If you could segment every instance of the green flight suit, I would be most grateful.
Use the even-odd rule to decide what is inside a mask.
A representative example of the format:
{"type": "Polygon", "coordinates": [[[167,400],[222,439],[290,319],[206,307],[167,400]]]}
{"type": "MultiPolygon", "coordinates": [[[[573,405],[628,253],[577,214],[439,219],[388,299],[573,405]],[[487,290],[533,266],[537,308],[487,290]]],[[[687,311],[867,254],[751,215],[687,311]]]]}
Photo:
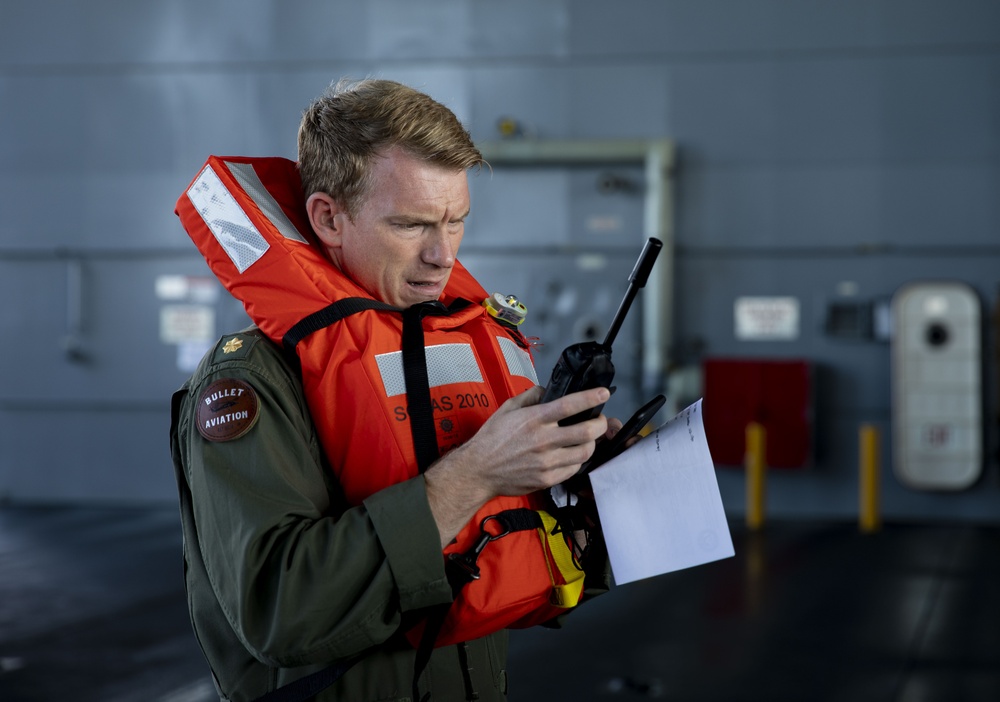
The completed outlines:
{"type": "MultiPolygon", "coordinates": [[[[224,337],[172,399],[171,449],[179,488],[183,533],[186,588],[194,631],[223,699],[244,702],[337,661],[370,651],[332,686],[319,694],[316,700],[407,700],[411,697],[415,651],[399,634],[400,624],[426,608],[452,601],[445,574],[438,531],[430,511],[422,476],[375,493],[359,506],[347,508],[332,473],[326,468],[296,370],[288,364],[279,348],[254,330],[224,337]],[[243,382],[259,400],[256,419],[242,436],[206,439],[196,425],[198,408],[208,387],[221,379],[243,382]]],[[[461,645],[436,648],[420,681],[420,693],[429,692],[435,702],[465,700],[471,686],[483,702],[506,699],[506,631],[461,645]]]]}

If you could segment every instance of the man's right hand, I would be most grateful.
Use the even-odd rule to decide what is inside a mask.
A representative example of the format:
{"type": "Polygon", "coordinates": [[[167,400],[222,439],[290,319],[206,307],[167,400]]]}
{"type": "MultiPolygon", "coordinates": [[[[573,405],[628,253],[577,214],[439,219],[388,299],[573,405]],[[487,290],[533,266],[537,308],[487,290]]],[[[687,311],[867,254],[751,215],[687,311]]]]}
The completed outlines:
{"type": "Polygon", "coordinates": [[[570,394],[544,404],[538,404],[544,391],[538,386],[506,401],[468,442],[450,452],[433,464],[424,474],[429,502],[442,537],[442,546],[446,545],[483,504],[495,497],[521,495],[551,487],[575,475],[594,450],[596,440],[607,433],[608,423],[604,415],[569,426],[559,426],[558,421],[603,404],[611,395],[605,387],[570,394]]]}

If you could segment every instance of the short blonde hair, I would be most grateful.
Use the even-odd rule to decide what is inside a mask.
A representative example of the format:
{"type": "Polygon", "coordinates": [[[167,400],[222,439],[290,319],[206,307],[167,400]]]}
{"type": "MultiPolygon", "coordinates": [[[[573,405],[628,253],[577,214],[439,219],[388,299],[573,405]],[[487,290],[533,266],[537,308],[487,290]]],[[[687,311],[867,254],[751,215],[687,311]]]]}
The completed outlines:
{"type": "Polygon", "coordinates": [[[437,165],[463,170],[481,166],[485,163],[469,134],[451,110],[423,93],[397,82],[378,79],[366,79],[359,81],[342,80],[332,86],[305,110],[298,133],[299,169],[306,198],[316,192],[324,192],[340,203],[352,219],[369,192],[373,159],[391,147],[399,147],[410,155],[437,165]]]}

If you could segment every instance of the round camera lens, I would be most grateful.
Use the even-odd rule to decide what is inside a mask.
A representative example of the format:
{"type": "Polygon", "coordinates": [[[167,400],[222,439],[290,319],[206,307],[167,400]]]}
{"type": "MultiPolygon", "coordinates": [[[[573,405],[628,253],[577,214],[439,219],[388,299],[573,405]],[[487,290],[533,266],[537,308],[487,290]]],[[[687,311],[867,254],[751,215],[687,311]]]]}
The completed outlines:
{"type": "Polygon", "coordinates": [[[927,327],[926,334],[926,340],[929,345],[933,347],[938,347],[947,343],[949,339],[949,333],[947,327],[938,322],[934,322],[927,327]]]}

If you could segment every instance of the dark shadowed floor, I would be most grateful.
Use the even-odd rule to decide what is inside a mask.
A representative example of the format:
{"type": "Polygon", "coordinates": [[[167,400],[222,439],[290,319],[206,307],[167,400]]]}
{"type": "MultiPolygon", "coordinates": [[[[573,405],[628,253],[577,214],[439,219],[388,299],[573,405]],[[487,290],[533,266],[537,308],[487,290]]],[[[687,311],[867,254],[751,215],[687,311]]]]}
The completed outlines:
{"type": "MultiPolygon", "coordinates": [[[[582,607],[560,632],[542,628],[512,633],[510,702],[650,699],[716,702],[764,701],[993,702],[1000,700],[1000,526],[890,524],[874,535],[861,535],[854,524],[775,522],[754,534],[733,523],[735,558],[620,587],[582,607]]],[[[0,507],[0,700],[7,702],[70,700],[77,702],[199,702],[216,698],[190,629],[182,588],[177,510],[168,506],[142,509],[75,507],[0,507]]]]}

